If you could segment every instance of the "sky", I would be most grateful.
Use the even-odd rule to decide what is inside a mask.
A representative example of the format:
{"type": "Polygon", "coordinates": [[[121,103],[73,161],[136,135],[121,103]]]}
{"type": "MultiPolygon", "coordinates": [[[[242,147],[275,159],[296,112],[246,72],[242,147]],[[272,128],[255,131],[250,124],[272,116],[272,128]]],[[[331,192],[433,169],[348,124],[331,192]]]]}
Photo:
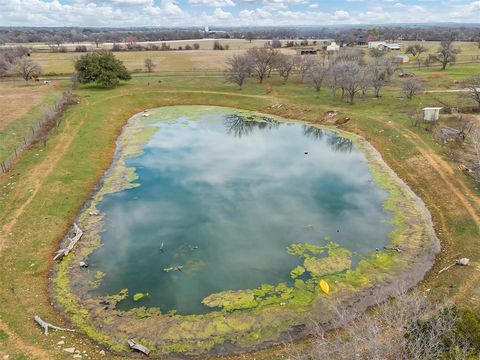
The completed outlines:
{"type": "Polygon", "coordinates": [[[480,1],[464,0],[0,0],[0,26],[102,26],[123,27],[136,26],[187,27],[195,26],[217,28],[223,26],[278,26],[311,25],[371,24],[451,22],[464,23],[480,23],[480,1]]]}

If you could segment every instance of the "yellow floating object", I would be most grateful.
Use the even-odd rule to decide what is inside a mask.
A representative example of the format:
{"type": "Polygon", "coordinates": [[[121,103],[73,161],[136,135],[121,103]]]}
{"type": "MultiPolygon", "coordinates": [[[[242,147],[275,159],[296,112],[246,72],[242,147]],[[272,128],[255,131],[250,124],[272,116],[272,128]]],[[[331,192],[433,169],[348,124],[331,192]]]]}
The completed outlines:
{"type": "Polygon", "coordinates": [[[324,280],[320,280],[319,284],[321,289],[324,293],[328,295],[329,293],[330,287],[329,289],[329,284],[324,280]]]}

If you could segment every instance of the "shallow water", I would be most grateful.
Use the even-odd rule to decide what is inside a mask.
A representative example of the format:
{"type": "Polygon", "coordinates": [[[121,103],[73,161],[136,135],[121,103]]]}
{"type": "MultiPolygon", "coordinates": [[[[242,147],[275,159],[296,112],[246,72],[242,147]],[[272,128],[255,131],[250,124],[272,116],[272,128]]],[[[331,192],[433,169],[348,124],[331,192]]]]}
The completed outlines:
{"type": "MultiPolygon", "coordinates": [[[[136,167],[139,187],[107,195],[98,207],[105,214],[102,238],[103,245],[88,258],[92,269],[106,274],[96,294],[114,294],[127,287],[130,294],[149,292],[148,298],[133,303],[130,297],[118,305],[124,309],[136,306],[158,306],[163,313],[174,309],[180,314],[200,314],[211,310],[200,303],[209,294],[226,290],[253,289],[262,284],[290,283],[290,271],[300,263],[299,259],[287,253],[286,247],[292,243],[305,242],[324,245],[326,236],[360,256],[390,243],[388,235],[393,229],[389,222],[392,215],[381,207],[388,194],[374,183],[363,152],[348,140],[332,132],[308,127],[298,124],[245,120],[234,115],[235,110],[203,110],[195,121],[183,115],[153,125],[159,128],[144,147],[144,154],[127,160],[127,165],[136,167]],[[181,271],[163,271],[181,265],[181,271]]],[[[159,108],[148,120],[162,112],[159,108]]]]}

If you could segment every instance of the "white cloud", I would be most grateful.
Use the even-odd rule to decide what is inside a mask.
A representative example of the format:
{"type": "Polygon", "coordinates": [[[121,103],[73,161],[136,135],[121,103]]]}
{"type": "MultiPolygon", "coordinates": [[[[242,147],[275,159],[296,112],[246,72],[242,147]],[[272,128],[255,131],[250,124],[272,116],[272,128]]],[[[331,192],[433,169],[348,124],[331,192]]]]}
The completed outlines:
{"type": "Polygon", "coordinates": [[[196,5],[200,5],[216,7],[235,6],[235,3],[231,0],[189,0],[189,4],[196,5]]]}
{"type": "Polygon", "coordinates": [[[217,19],[224,20],[232,19],[233,17],[232,13],[228,12],[225,11],[220,8],[216,8],[214,12],[214,15],[217,19]]]}
{"type": "Polygon", "coordinates": [[[174,26],[235,25],[303,25],[334,24],[417,23],[451,21],[480,23],[480,0],[470,1],[466,0],[445,3],[441,6],[427,6],[427,0],[418,1],[412,5],[410,1],[398,0],[369,1],[365,0],[337,0],[338,6],[312,0],[181,0],[108,0],[54,0],[0,0],[0,25],[61,26],[174,26]],[[348,1],[362,1],[361,5],[348,5],[348,1]]]}

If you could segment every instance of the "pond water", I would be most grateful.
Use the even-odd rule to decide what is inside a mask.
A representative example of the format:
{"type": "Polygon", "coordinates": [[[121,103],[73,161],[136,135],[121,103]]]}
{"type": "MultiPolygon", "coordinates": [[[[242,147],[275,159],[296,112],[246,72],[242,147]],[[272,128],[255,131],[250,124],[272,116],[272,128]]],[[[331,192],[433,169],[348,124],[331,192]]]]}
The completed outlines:
{"type": "Polygon", "coordinates": [[[174,309],[180,314],[199,314],[212,311],[200,302],[210,294],[226,290],[252,289],[264,284],[291,283],[290,272],[301,260],[287,253],[286,247],[294,243],[307,243],[325,245],[325,239],[330,239],[360,256],[387,245],[392,227],[388,222],[393,215],[382,208],[388,194],[373,182],[364,153],[349,140],[330,131],[248,115],[239,116],[235,110],[211,108],[189,117],[176,115],[166,119],[161,108],[153,111],[148,121],[156,130],[143,148],[143,154],[127,159],[127,165],[136,168],[138,187],[106,195],[98,207],[104,214],[103,245],[88,258],[91,270],[104,272],[105,276],[95,293],[99,295],[114,294],[127,287],[130,294],[149,293],[148,297],[136,302],[130,297],[117,306],[126,309],[136,306],[159,307],[163,313],[174,309]]]}

